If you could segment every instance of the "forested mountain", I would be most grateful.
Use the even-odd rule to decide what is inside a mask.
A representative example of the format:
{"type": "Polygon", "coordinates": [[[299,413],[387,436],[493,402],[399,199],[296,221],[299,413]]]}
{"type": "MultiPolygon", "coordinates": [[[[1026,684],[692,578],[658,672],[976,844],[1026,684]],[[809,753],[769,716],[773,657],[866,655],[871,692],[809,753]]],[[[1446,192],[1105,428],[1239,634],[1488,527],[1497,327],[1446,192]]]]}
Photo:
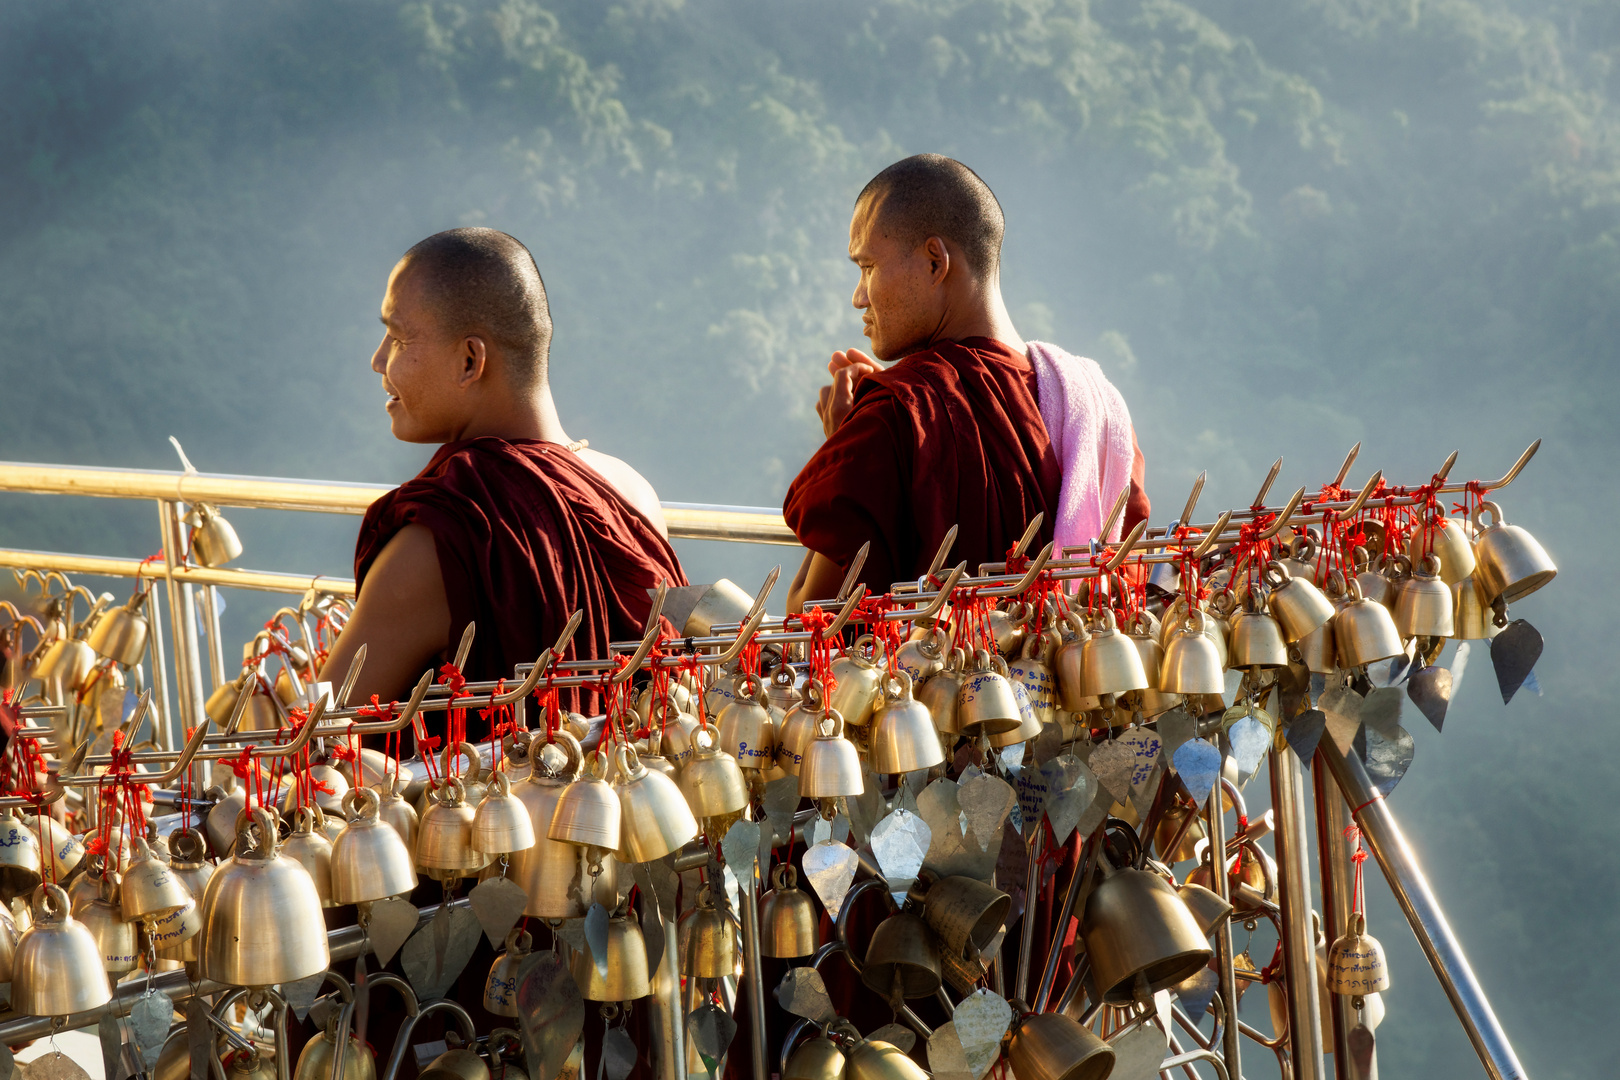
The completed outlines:
{"type": "MultiPolygon", "coordinates": [[[[1618,688],[1607,646],[1615,436],[1620,328],[1620,124],[1615,114],[1620,5],[1582,0],[427,0],[12,1],[0,13],[0,458],[172,468],[171,433],[203,470],[397,481],[425,457],[390,441],[370,357],[387,268],[416,239],[452,224],[491,224],[529,243],[549,284],[556,326],[552,371],[570,434],[632,461],[672,500],[774,504],[819,437],[812,404],[830,350],[861,343],[845,249],[850,204],[866,179],[897,156],[927,150],[956,155],[984,175],[1008,210],[1005,291],[1021,332],[1094,355],[1127,394],[1147,456],[1156,521],[1174,514],[1199,469],[1211,471],[1204,507],[1246,503],[1276,455],[1287,457],[1282,485],[1322,482],[1358,438],[1366,445],[1354,482],[1376,467],[1417,482],[1460,446],[1459,475],[1498,476],[1534,436],[1548,444],[1506,499],[1508,516],[1541,534],[1565,573],[1524,609],[1548,637],[1542,696],[1502,707],[1481,652],[1444,737],[1419,730],[1419,758],[1397,797],[1485,983],[1534,1076],[1583,1078],[1607,1071],[1600,1017],[1615,1000],[1615,874],[1607,760],[1620,748],[1600,712],[1618,688]]],[[[1479,1069],[1395,909],[1375,886],[1373,921],[1399,966],[1380,1045],[1390,1076],[1465,1077],[1479,1069]]],[[[0,499],[0,544],[143,555],[157,543],[147,508],[0,499]]],[[[344,572],[354,522],[286,523],[243,518],[252,566],[344,572]]],[[[699,581],[727,572],[747,584],[783,552],[691,551],[699,581]]]]}

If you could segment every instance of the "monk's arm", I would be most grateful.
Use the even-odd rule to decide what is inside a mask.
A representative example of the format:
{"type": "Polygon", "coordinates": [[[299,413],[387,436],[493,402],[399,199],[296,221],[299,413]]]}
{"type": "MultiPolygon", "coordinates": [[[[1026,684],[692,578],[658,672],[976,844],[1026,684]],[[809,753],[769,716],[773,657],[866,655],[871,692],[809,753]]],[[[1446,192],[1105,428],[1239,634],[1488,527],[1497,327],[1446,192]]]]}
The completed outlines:
{"type": "Polygon", "coordinates": [[[788,614],[801,614],[805,601],[833,598],[842,584],[845,573],[837,564],[823,555],[813,552],[807,552],[806,557],[790,589],[787,606],[788,614]]]}
{"type": "Polygon", "coordinates": [[[321,679],[340,683],[361,643],[367,645],[367,657],[350,702],[365,702],[375,693],[381,701],[404,700],[424,670],[435,664],[448,645],[451,616],[433,535],[425,525],[406,525],[387,543],[368,572],[352,616],[322,669],[321,679]]]}

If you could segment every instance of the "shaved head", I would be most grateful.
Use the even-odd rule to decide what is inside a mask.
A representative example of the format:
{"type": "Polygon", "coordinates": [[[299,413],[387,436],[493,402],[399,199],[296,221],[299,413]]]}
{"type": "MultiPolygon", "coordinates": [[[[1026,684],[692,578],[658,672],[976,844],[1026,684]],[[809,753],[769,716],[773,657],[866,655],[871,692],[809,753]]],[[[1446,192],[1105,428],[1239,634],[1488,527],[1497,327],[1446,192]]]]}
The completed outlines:
{"type": "Polygon", "coordinates": [[[490,228],[460,228],[437,233],[412,246],[402,260],[402,273],[421,288],[441,331],[449,337],[480,336],[498,350],[513,390],[526,394],[546,384],[552,323],[544,284],[532,254],[519,240],[490,228]]]}
{"type": "Polygon", "coordinates": [[[992,191],[977,174],[959,161],[937,154],[921,154],[898,161],[882,171],[867,184],[856,201],[857,209],[870,199],[876,207],[878,228],[911,249],[934,235],[960,247],[974,276],[981,279],[998,273],[1004,226],[1003,211],[992,191]]]}

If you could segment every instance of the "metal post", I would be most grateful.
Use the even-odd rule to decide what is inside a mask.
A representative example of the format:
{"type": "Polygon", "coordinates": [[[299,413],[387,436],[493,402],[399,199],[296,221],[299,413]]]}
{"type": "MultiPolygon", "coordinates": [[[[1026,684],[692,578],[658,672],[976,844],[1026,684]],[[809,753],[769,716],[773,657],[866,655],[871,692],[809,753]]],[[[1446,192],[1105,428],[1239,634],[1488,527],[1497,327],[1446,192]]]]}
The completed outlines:
{"type": "MultiPolygon", "coordinates": [[[[205,714],[201,666],[197,638],[197,626],[194,588],[189,582],[181,583],[170,577],[168,587],[175,645],[176,690],[184,723],[187,727],[196,725],[205,714]]],[[[181,516],[180,504],[171,500],[159,500],[160,520],[165,566],[171,572],[184,563],[184,550],[180,530],[181,516]]]]}
{"type": "MultiPolygon", "coordinates": [[[[1222,1029],[1222,1052],[1228,1076],[1240,1076],[1240,1033],[1237,1020],[1237,994],[1229,920],[1223,920],[1215,932],[1218,989],[1226,1014],[1222,1029]]],[[[1229,902],[1229,882],[1225,862],[1226,837],[1224,831],[1223,787],[1218,781],[1212,790],[1207,807],[1208,829],[1207,857],[1211,859],[1210,886],[1221,899],[1229,902]]]]}
{"type": "Polygon", "coordinates": [[[678,929],[675,921],[663,915],[660,909],[665,947],[651,982],[650,1023],[656,1047],[655,1056],[660,1080],[686,1080],[687,1069],[678,949],[678,929]]]}
{"type": "Polygon", "coordinates": [[[1316,967],[1309,871],[1308,829],[1301,763],[1291,748],[1270,751],[1270,774],[1276,834],[1275,845],[1280,881],[1286,995],[1294,1080],[1322,1080],[1325,1074],[1316,967]]]}
{"type": "Polygon", "coordinates": [[[214,584],[207,584],[202,587],[202,596],[205,607],[205,620],[208,639],[209,666],[212,676],[212,689],[216,689],[226,681],[226,675],[224,657],[224,647],[219,616],[217,588],[214,584]]]}
{"type": "Polygon", "coordinates": [[[167,751],[178,745],[175,715],[173,711],[163,637],[161,606],[154,581],[146,605],[146,613],[148,620],[148,652],[151,686],[158,708],[158,719],[153,724],[153,738],[158,748],[167,751]]]}
{"type": "Polygon", "coordinates": [[[1024,894],[1024,907],[1020,929],[1020,949],[1014,982],[1014,997],[1021,1001],[1028,1001],[1028,983],[1035,937],[1034,928],[1036,899],[1040,891],[1041,857],[1044,847],[1045,828],[1038,829],[1028,843],[1028,856],[1024,894]]]}
{"type": "MultiPolygon", "coordinates": [[[[1318,751],[1316,768],[1313,772],[1313,785],[1316,803],[1318,838],[1318,855],[1323,891],[1323,933],[1330,942],[1345,925],[1351,907],[1354,876],[1350,844],[1344,834],[1350,823],[1349,809],[1338,788],[1327,775],[1327,767],[1318,751]]],[[[1349,998],[1329,993],[1327,1005],[1332,1024],[1332,1051],[1335,1057],[1335,1073],[1339,1080],[1353,1080],[1347,1036],[1357,1020],[1349,998]]]]}
{"type": "MultiPolygon", "coordinates": [[[[763,983],[759,934],[759,913],[754,881],[739,889],[738,903],[744,950],[744,975],[751,1028],[750,1048],[753,1080],[768,1080],[765,991],[763,983]]],[[[757,875],[757,865],[750,873],[750,877],[757,875]]]]}
{"type": "Polygon", "coordinates": [[[1523,1080],[1525,1073],[1473,973],[1415,857],[1382,795],[1374,789],[1359,758],[1345,753],[1328,737],[1319,745],[1322,757],[1352,807],[1354,818],[1445,991],[1491,1080],[1523,1080]]]}

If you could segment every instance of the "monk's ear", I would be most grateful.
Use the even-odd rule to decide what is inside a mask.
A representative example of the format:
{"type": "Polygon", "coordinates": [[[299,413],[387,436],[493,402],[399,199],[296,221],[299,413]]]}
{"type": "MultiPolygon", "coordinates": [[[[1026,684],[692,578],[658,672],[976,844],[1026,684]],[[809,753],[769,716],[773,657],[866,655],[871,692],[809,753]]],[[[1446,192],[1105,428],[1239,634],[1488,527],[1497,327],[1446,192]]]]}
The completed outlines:
{"type": "Polygon", "coordinates": [[[460,360],[462,366],[458,374],[458,385],[465,388],[484,377],[487,372],[489,360],[486,343],[480,336],[470,335],[463,339],[460,360]]]}
{"type": "Polygon", "coordinates": [[[931,283],[937,286],[943,283],[950,269],[951,260],[949,250],[943,239],[937,236],[929,236],[924,244],[924,250],[928,259],[931,283]]]}

